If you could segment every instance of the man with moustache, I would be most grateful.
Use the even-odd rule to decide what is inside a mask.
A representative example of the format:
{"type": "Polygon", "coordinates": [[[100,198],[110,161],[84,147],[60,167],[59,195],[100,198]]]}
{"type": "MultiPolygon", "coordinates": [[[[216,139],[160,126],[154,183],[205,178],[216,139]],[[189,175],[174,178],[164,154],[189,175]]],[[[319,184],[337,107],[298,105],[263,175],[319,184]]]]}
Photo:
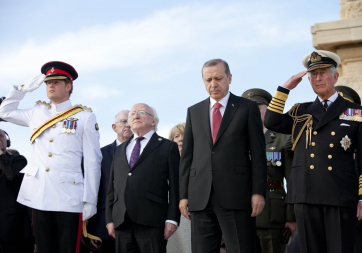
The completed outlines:
{"type": "Polygon", "coordinates": [[[345,99],[337,93],[334,86],[338,79],[339,75],[336,69],[340,63],[340,59],[337,54],[322,50],[317,50],[306,55],[302,61],[307,70],[292,76],[284,85],[279,87],[268,107],[265,117],[265,126],[271,130],[287,134],[292,134],[294,157],[288,188],[286,202],[294,205],[300,241],[300,248],[302,253],[320,252],[339,253],[353,253],[353,245],[354,229],[356,222],[356,213],[359,220],[362,220],[362,161],[358,159],[358,177],[356,177],[353,155],[356,149],[358,157],[362,157],[362,119],[361,115],[362,107],[345,99]],[[283,114],[285,102],[290,91],[297,87],[307,72],[309,81],[317,97],[314,102],[295,104],[289,112],[283,114]]]}
{"type": "Polygon", "coordinates": [[[56,61],[45,63],[41,69],[41,75],[18,86],[14,86],[0,107],[0,118],[15,124],[28,127],[33,131],[30,139],[31,145],[31,154],[26,167],[20,172],[25,174],[17,200],[20,203],[33,209],[33,220],[36,245],[39,253],[78,252],[80,245],[80,237],[82,229],[82,221],[87,220],[97,212],[96,208],[100,176],[101,154],[99,144],[99,134],[95,116],[88,107],[78,105],[72,106],[70,98],[73,88],[73,82],[78,76],[76,70],[69,64],[56,61]],[[46,87],[46,93],[51,103],[38,101],[35,106],[29,109],[18,109],[19,102],[23,99],[27,92],[32,92],[40,86],[44,80],[46,87]],[[84,167],[84,176],[82,169],[82,160],[84,167]]]}
{"type": "MultiPolygon", "coordinates": [[[[102,155],[101,172],[101,178],[99,191],[98,196],[97,213],[90,221],[89,227],[95,226],[95,235],[102,239],[102,244],[98,251],[96,252],[100,253],[115,252],[115,241],[113,237],[109,235],[106,227],[105,214],[106,202],[106,198],[108,186],[111,167],[113,160],[113,155],[116,148],[117,147],[128,139],[132,134],[130,127],[128,123],[128,110],[122,110],[117,114],[115,118],[115,123],[111,125],[113,130],[117,135],[116,140],[112,143],[108,145],[101,148],[102,155]]],[[[93,246],[97,247],[94,240],[93,242],[93,246]]]]}
{"type": "Polygon", "coordinates": [[[116,252],[134,252],[147,253],[151,252],[166,253],[166,241],[176,231],[180,218],[180,212],[178,208],[178,182],[179,154],[177,144],[157,135],[157,126],[159,121],[155,110],[146,104],[136,104],[130,110],[128,120],[134,135],[116,149],[111,170],[106,202],[106,220],[108,233],[114,237],[116,242],[116,252]]]}
{"type": "Polygon", "coordinates": [[[180,201],[179,206],[183,216],[190,219],[188,212],[191,212],[191,228],[192,252],[196,253],[215,252],[220,252],[221,237],[224,237],[227,252],[231,253],[240,252],[255,252],[255,217],[263,210],[266,184],[265,142],[260,114],[257,103],[234,95],[228,91],[232,78],[228,64],[219,58],[204,63],[202,70],[202,76],[206,89],[210,96],[203,101],[188,108],[180,166],[180,201]]]}

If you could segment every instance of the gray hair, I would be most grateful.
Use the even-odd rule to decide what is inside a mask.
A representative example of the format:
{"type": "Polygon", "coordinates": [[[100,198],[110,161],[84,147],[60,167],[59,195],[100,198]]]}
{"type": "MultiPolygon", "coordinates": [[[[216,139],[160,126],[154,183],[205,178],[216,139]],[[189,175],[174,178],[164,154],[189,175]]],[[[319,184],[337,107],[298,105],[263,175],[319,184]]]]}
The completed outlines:
{"type": "Polygon", "coordinates": [[[230,72],[229,66],[227,62],[221,59],[213,59],[211,60],[210,60],[204,63],[204,64],[202,68],[202,76],[203,74],[203,69],[204,67],[208,67],[215,66],[220,63],[223,63],[225,68],[225,72],[228,78],[231,73],[230,72]]]}
{"type": "Polygon", "coordinates": [[[153,113],[152,113],[154,118],[156,122],[154,128],[155,132],[157,132],[158,128],[159,118],[156,111],[153,107],[150,106],[151,109],[153,113]]]}
{"type": "Polygon", "coordinates": [[[115,117],[115,121],[116,123],[119,116],[122,112],[127,112],[127,118],[128,120],[128,116],[129,110],[123,110],[119,112],[118,112],[115,117]]]}

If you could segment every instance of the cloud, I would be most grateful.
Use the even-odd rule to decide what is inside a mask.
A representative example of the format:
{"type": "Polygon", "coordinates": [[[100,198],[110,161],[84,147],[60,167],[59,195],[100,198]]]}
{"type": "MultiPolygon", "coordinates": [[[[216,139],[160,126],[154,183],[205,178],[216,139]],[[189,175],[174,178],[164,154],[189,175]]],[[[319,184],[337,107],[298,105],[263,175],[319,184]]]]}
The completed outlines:
{"type": "Polygon", "coordinates": [[[15,75],[19,78],[26,78],[38,73],[41,65],[48,61],[59,60],[71,63],[78,71],[83,73],[134,66],[140,67],[151,64],[162,63],[176,56],[183,57],[187,54],[191,57],[204,52],[211,52],[217,48],[226,48],[230,50],[253,49],[265,45],[280,46],[297,41],[309,39],[309,24],[304,20],[290,19],[290,14],[281,13],[276,2],[272,5],[264,2],[261,8],[259,1],[254,3],[220,4],[216,3],[208,5],[192,4],[159,11],[143,18],[127,22],[117,22],[106,25],[95,25],[71,32],[64,33],[46,40],[38,41],[35,37],[25,43],[18,48],[9,52],[5,50],[0,51],[0,68],[2,72],[0,79],[0,88],[15,75]]]}
{"type": "Polygon", "coordinates": [[[80,99],[85,101],[90,100],[106,99],[111,98],[115,96],[119,96],[121,94],[120,90],[115,87],[105,87],[101,85],[93,84],[89,85],[87,85],[86,89],[84,92],[80,93],[80,99]]]}

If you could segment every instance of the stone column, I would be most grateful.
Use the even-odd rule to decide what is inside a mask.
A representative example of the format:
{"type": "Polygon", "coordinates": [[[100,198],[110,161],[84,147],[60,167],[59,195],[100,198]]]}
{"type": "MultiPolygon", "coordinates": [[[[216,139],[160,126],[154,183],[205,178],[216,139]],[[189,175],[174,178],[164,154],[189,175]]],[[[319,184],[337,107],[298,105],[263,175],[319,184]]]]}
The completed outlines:
{"type": "Polygon", "coordinates": [[[340,0],[341,9],[340,10],[340,16],[341,20],[323,23],[318,23],[311,27],[311,30],[313,38],[313,45],[316,49],[332,51],[338,54],[341,59],[341,63],[338,69],[340,76],[336,85],[343,85],[348,86],[356,90],[362,98],[362,0],[340,0]]]}

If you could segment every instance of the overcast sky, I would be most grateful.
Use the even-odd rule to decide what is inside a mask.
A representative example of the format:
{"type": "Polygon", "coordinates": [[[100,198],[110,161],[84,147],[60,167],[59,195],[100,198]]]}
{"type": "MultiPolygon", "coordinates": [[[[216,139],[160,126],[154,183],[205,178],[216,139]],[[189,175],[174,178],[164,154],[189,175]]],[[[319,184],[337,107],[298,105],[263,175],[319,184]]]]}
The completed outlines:
{"type": "MultiPolygon", "coordinates": [[[[28,79],[39,75],[41,66],[48,61],[64,61],[74,66],[80,76],[74,83],[74,91],[71,97],[72,104],[82,104],[92,108],[96,115],[100,130],[101,147],[114,141],[116,135],[111,128],[116,112],[126,109],[139,102],[147,103],[158,111],[160,120],[158,133],[162,136],[167,137],[171,128],[176,124],[185,121],[188,107],[208,97],[201,76],[201,67],[205,61],[215,58],[222,58],[228,62],[233,76],[230,91],[236,95],[240,95],[249,88],[262,88],[274,94],[275,90],[294,74],[304,70],[301,60],[305,54],[314,50],[312,43],[311,26],[317,23],[339,20],[339,0],[307,0],[301,1],[279,0],[198,1],[180,0],[124,1],[120,0],[84,1],[68,0],[56,1],[0,0],[0,96],[6,96],[13,85],[18,85],[28,79]]],[[[30,129],[2,122],[0,126],[10,134],[13,148],[17,149],[26,156],[30,156],[30,129]]],[[[295,103],[315,100],[315,96],[307,79],[305,77],[301,84],[291,94],[286,104],[287,110],[295,103]]],[[[31,108],[37,100],[48,101],[44,84],[39,89],[26,95],[18,108],[31,108]]]]}

